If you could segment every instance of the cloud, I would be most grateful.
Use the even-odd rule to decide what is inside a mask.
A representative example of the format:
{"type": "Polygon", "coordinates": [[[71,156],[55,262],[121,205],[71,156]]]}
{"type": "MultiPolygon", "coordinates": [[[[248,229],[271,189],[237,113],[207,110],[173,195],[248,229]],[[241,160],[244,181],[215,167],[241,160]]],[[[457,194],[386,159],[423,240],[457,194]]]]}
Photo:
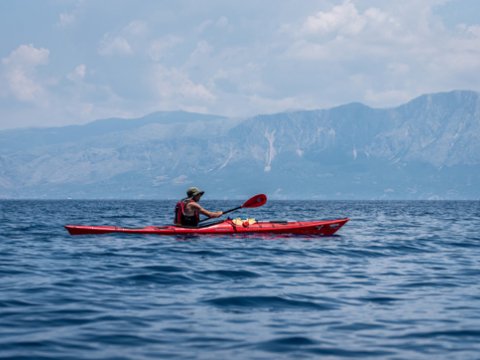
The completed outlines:
{"type": "Polygon", "coordinates": [[[291,43],[285,47],[283,55],[286,62],[297,65],[299,77],[305,77],[309,72],[313,82],[316,77],[337,101],[364,101],[374,106],[391,106],[425,92],[432,92],[455,88],[472,88],[473,78],[480,78],[480,62],[480,33],[478,25],[460,25],[455,29],[449,29],[434,12],[435,7],[443,2],[436,0],[393,2],[376,2],[374,6],[361,6],[367,4],[348,0],[329,8],[313,12],[298,21],[284,24],[280,27],[280,31],[291,43]]]}
{"type": "Polygon", "coordinates": [[[80,81],[84,79],[86,75],[86,72],[87,68],[85,64],[81,64],[77,66],[76,66],[74,70],[70,73],[67,76],[68,79],[72,81],[80,81]]]}
{"type": "Polygon", "coordinates": [[[3,64],[10,66],[34,67],[38,65],[45,64],[48,62],[49,50],[44,48],[36,48],[31,44],[27,45],[21,45],[16,49],[10,53],[10,55],[6,58],[2,59],[3,64]]]}
{"type": "Polygon", "coordinates": [[[410,31],[404,27],[396,17],[378,8],[369,8],[360,12],[352,1],[346,1],[342,4],[335,6],[328,11],[321,11],[309,16],[296,28],[290,24],[283,27],[284,31],[290,31],[295,40],[290,50],[290,55],[300,59],[322,59],[344,57],[342,58],[358,57],[359,51],[363,54],[371,54],[386,49],[390,49],[394,46],[411,41],[410,31]]]}
{"type": "Polygon", "coordinates": [[[99,54],[103,56],[124,55],[134,55],[134,50],[132,44],[136,44],[143,41],[140,41],[148,32],[147,24],[143,21],[139,20],[133,20],[116,34],[109,33],[105,33],[99,44],[98,49],[99,54]]]}
{"type": "MultiPolygon", "coordinates": [[[[461,88],[480,90],[480,21],[474,15],[479,5],[474,1],[430,0],[382,1],[378,0],[264,1],[260,2],[250,1],[232,4],[217,2],[200,7],[190,6],[184,11],[186,5],[196,3],[192,0],[171,3],[161,8],[151,0],[140,4],[125,4],[105,18],[108,4],[75,0],[67,4],[59,3],[43,5],[47,15],[42,22],[53,18],[57,30],[68,30],[68,37],[60,31],[35,33],[48,47],[25,45],[0,53],[0,96],[9,106],[2,109],[1,118],[28,118],[20,112],[31,110],[33,121],[82,122],[122,112],[140,114],[158,110],[182,109],[233,115],[275,112],[289,109],[329,107],[352,101],[360,101],[372,106],[393,106],[422,93],[461,88]],[[73,49],[67,42],[76,39],[73,49]],[[451,18],[452,8],[456,14],[451,18]]],[[[1,30],[16,44],[22,44],[24,32],[15,32],[14,21],[0,23],[1,30]]],[[[27,23],[26,33],[34,33],[39,24],[27,23]]]]}
{"type": "Polygon", "coordinates": [[[78,22],[80,22],[82,13],[84,12],[85,6],[83,0],[76,0],[76,2],[72,9],[69,11],[61,12],[58,16],[58,21],[56,25],[57,26],[62,28],[66,28],[71,26],[78,22]]]}
{"type": "Polygon", "coordinates": [[[105,34],[99,45],[98,50],[100,55],[104,56],[119,55],[129,55],[133,54],[132,48],[128,40],[123,37],[119,36],[113,36],[110,34],[105,34]]]}
{"type": "Polygon", "coordinates": [[[364,32],[370,31],[369,35],[372,35],[371,30],[377,30],[381,28],[384,30],[397,27],[398,25],[395,19],[387,13],[377,8],[368,8],[363,12],[359,11],[352,2],[347,1],[342,4],[334,7],[329,11],[320,12],[308,17],[304,22],[301,29],[301,33],[308,35],[323,35],[350,36],[356,36],[364,32]]]}
{"type": "Polygon", "coordinates": [[[146,22],[139,20],[135,20],[131,22],[123,29],[123,32],[128,36],[132,36],[130,37],[136,36],[140,36],[145,35],[148,31],[148,26],[147,26],[146,22]]]}
{"type": "Polygon", "coordinates": [[[76,18],[75,14],[71,13],[61,13],[59,16],[59,20],[58,25],[62,27],[66,27],[74,23],[76,18]]]}
{"type": "Polygon", "coordinates": [[[8,57],[2,59],[3,71],[2,71],[7,87],[7,91],[18,100],[26,102],[33,102],[40,103],[45,96],[46,90],[39,77],[36,70],[38,66],[47,64],[49,59],[50,50],[43,48],[36,48],[31,44],[27,45],[21,45],[16,49],[10,53],[8,57]]]}
{"type": "Polygon", "coordinates": [[[194,69],[199,67],[207,69],[208,72],[212,71],[210,64],[211,63],[214,50],[212,46],[206,41],[202,40],[196,44],[195,48],[190,54],[186,62],[185,67],[189,68],[194,69]]]}
{"type": "Polygon", "coordinates": [[[0,60],[0,97],[6,98],[9,104],[8,108],[0,108],[0,128],[31,126],[48,126],[83,122],[103,117],[118,116],[131,116],[133,112],[126,99],[119,97],[110,86],[97,83],[88,83],[85,79],[87,75],[87,66],[83,64],[76,65],[69,74],[59,74],[54,78],[47,76],[40,71],[40,67],[45,67],[49,64],[50,50],[43,48],[37,48],[31,44],[27,45],[20,45],[7,56],[0,60]],[[62,82],[62,78],[70,80],[62,82]]]}
{"type": "Polygon", "coordinates": [[[230,24],[229,20],[226,16],[222,16],[215,20],[207,20],[203,22],[196,28],[196,32],[201,33],[203,33],[210,29],[214,31],[220,31],[229,30],[230,24]]]}
{"type": "Polygon", "coordinates": [[[150,58],[154,61],[158,61],[165,57],[171,49],[175,48],[179,44],[183,42],[183,40],[181,37],[173,35],[169,35],[164,37],[156,39],[150,42],[149,48],[148,48],[147,52],[150,58]]]}
{"type": "Polygon", "coordinates": [[[160,64],[156,64],[153,69],[153,85],[158,96],[161,102],[173,100],[177,99],[180,100],[177,104],[188,104],[192,102],[198,101],[205,102],[203,101],[211,102],[215,100],[215,95],[210,92],[207,87],[201,84],[193,82],[185,72],[177,68],[168,68],[160,64]]]}
{"type": "Polygon", "coordinates": [[[459,28],[463,30],[468,34],[469,34],[475,38],[480,38],[480,25],[476,25],[468,26],[464,24],[460,24],[462,25],[459,25],[459,28]]]}
{"type": "Polygon", "coordinates": [[[306,34],[318,34],[323,35],[335,32],[339,32],[349,34],[357,34],[364,28],[367,23],[366,17],[359,14],[354,4],[346,1],[344,4],[333,7],[331,11],[325,12],[321,11],[311,16],[308,16],[302,27],[302,32],[306,34]]]}

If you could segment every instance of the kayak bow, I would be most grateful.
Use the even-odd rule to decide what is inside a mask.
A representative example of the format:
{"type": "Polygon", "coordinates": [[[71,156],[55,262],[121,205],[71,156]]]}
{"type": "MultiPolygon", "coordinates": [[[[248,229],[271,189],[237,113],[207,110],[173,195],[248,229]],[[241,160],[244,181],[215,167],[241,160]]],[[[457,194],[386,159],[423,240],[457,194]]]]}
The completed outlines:
{"type": "Polygon", "coordinates": [[[149,226],[142,228],[127,228],[112,226],[96,226],[74,225],[66,225],[65,227],[71,235],[103,234],[112,233],[146,234],[167,235],[187,235],[191,234],[198,235],[207,234],[205,235],[219,234],[223,235],[232,234],[292,234],[315,235],[327,236],[332,235],[342,227],[350,219],[346,218],[329,220],[295,221],[278,221],[252,222],[246,221],[241,223],[235,222],[230,219],[199,227],[187,227],[171,225],[161,226],[149,226]]]}

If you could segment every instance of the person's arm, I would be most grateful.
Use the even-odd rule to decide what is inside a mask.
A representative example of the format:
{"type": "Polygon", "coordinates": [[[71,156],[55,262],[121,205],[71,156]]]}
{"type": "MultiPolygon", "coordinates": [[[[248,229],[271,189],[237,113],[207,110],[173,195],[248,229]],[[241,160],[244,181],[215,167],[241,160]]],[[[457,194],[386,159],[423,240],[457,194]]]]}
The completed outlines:
{"type": "Polygon", "coordinates": [[[215,212],[209,211],[205,209],[200,205],[197,203],[191,203],[190,206],[196,208],[202,214],[209,217],[210,218],[216,218],[220,217],[223,213],[222,211],[217,211],[215,212]]]}

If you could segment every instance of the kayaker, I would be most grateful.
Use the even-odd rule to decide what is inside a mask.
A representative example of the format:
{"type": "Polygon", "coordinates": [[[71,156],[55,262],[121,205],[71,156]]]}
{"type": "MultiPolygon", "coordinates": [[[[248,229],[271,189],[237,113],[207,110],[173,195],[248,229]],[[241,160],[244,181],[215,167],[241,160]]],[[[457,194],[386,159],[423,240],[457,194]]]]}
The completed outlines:
{"type": "Polygon", "coordinates": [[[220,217],[224,213],[221,211],[214,211],[216,212],[209,211],[203,208],[199,203],[201,197],[205,192],[196,187],[192,187],[187,190],[187,198],[183,199],[177,203],[175,210],[175,225],[192,226],[198,226],[200,219],[200,213],[210,218],[216,218],[220,217]]]}

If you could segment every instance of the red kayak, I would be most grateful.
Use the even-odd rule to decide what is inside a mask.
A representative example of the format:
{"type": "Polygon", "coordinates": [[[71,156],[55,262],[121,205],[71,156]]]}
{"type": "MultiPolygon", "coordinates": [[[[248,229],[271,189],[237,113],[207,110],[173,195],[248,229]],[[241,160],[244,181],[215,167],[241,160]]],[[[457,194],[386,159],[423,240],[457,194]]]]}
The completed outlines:
{"type": "Polygon", "coordinates": [[[187,227],[171,225],[161,226],[149,226],[142,228],[125,228],[113,226],[96,226],[74,225],[66,225],[65,227],[71,235],[99,234],[114,233],[146,234],[167,235],[188,235],[219,234],[223,235],[228,234],[294,234],[317,235],[327,236],[332,235],[342,227],[349,219],[344,217],[343,219],[327,220],[299,221],[275,221],[257,222],[251,219],[241,221],[229,219],[211,224],[198,227],[187,227]]]}

